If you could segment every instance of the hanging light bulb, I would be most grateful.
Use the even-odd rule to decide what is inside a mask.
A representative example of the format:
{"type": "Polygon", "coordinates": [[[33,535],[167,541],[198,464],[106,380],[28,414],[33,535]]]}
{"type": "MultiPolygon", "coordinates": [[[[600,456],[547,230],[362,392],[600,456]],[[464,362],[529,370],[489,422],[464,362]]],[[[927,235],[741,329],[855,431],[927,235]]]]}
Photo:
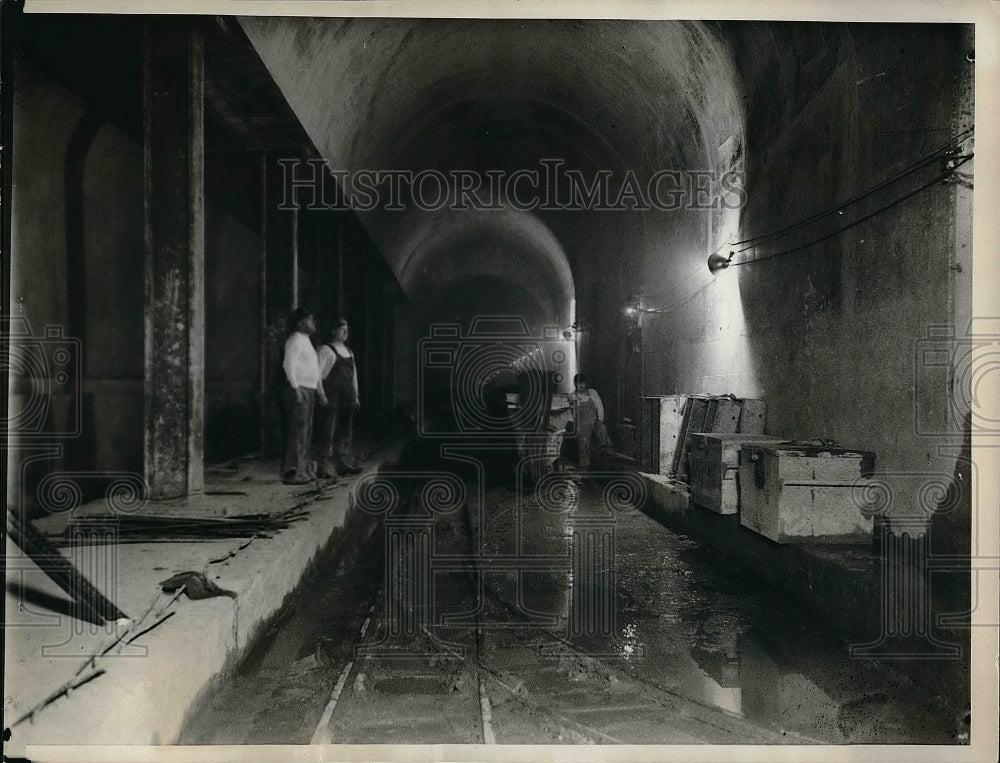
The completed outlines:
{"type": "Polygon", "coordinates": [[[715,253],[709,256],[708,261],[708,267],[711,273],[715,274],[717,272],[722,269],[728,268],[735,253],[731,251],[729,254],[728,258],[722,256],[721,254],[715,253]]]}

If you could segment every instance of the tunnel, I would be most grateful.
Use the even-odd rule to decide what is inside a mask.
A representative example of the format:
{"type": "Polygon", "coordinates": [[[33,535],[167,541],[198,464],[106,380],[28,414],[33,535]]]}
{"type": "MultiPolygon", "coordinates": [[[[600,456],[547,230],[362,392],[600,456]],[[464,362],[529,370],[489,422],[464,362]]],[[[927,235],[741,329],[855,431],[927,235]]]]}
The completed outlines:
{"type": "Polygon", "coordinates": [[[741,87],[721,32],[702,25],[578,22],[570,33],[553,38],[552,23],[481,23],[396,21],[372,39],[372,26],[358,20],[326,21],[311,29],[287,20],[247,20],[243,26],[292,104],[301,103],[301,121],[330,166],[351,173],[370,168],[438,172],[452,180],[444,192],[457,196],[462,172],[474,178],[477,199],[488,208],[430,213],[377,210],[359,215],[407,293],[420,294],[425,278],[441,286],[488,268],[504,270],[514,285],[546,286],[553,294],[542,301],[545,320],[557,325],[587,324],[596,332],[581,348],[598,388],[614,389],[619,381],[607,374],[610,347],[621,345],[619,313],[639,285],[629,270],[659,269],[654,300],[704,283],[704,259],[736,232],[736,210],[720,208],[718,187],[724,175],[742,172],[745,123],[741,87]],[[704,210],[676,202],[693,169],[716,197],[704,210]],[[671,214],[646,214],[650,200],[625,194],[626,173],[644,197],[650,190],[671,214]],[[351,76],[363,62],[371,74],[360,81],[351,76]],[[352,103],[371,103],[370,113],[348,107],[352,103]],[[525,198],[495,198],[517,191],[525,198]],[[488,42],[469,46],[469,35],[488,42]],[[597,197],[588,200],[585,192],[597,187],[597,197]],[[489,183],[488,171],[503,182],[489,183]],[[531,173],[517,183],[516,172],[531,173]],[[325,95],[316,97],[317,81],[325,95]]]}
{"type": "MultiPolygon", "coordinates": [[[[163,641],[162,686],[101,691],[133,674],[110,669],[86,691],[109,720],[80,732],[103,742],[147,744],[943,744],[968,746],[976,525],[973,507],[989,477],[972,456],[973,434],[996,424],[988,383],[995,326],[973,310],[973,186],[977,24],[825,21],[32,14],[7,3],[5,12],[4,203],[5,490],[20,583],[7,583],[8,610],[26,600],[24,632],[94,593],[73,634],[106,656],[101,627],[142,629],[161,606],[179,617],[149,636],[163,641]],[[169,660],[184,652],[201,668],[179,671],[169,660]],[[156,698],[186,692],[169,713],[156,698]],[[170,630],[191,610],[195,627],[170,630]],[[206,633],[204,649],[181,640],[206,633]]],[[[15,684],[4,727],[35,740],[60,740],[82,724],[68,690],[56,696],[60,643],[46,656],[39,698],[15,684]]]]}

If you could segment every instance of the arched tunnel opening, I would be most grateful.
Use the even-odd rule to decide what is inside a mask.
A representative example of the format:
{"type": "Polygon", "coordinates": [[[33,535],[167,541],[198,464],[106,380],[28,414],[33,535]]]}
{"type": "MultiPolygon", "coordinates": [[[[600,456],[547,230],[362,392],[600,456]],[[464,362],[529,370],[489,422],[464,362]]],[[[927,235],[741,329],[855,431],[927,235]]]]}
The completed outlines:
{"type": "MultiPolygon", "coordinates": [[[[40,606],[72,615],[81,569],[122,618],[91,610],[89,624],[155,633],[165,655],[190,654],[192,670],[155,663],[175,678],[125,708],[127,667],[92,685],[102,725],[77,731],[108,741],[214,743],[692,744],[969,744],[970,634],[953,613],[971,608],[972,503],[980,477],[970,455],[973,423],[996,422],[975,388],[983,368],[972,310],[974,25],[690,20],[224,17],[45,18],[7,7],[13,92],[2,105],[15,149],[4,178],[6,266],[4,373],[10,387],[6,487],[14,528],[42,576],[48,559],[66,557],[48,586],[7,586],[28,634],[40,606]],[[221,634],[207,648],[169,629],[198,606],[190,633],[221,634]]],[[[69,732],[41,713],[59,693],[56,672],[11,699],[15,733],[55,744],[69,732]]],[[[103,630],[77,631],[96,661],[109,654],[103,630]]]]}
{"type": "MultiPolygon", "coordinates": [[[[345,205],[353,208],[417,312],[423,310],[429,288],[442,315],[454,310],[439,297],[462,298],[448,284],[477,277],[501,277],[518,284],[531,299],[522,309],[507,299],[500,314],[520,315],[537,340],[562,342],[565,331],[572,335],[569,367],[559,370],[558,393],[572,393],[572,377],[582,371],[602,397],[611,435],[632,445],[639,418],[637,399],[655,386],[693,384],[667,355],[647,364],[622,310],[639,296],[648,305],[674,301],[711,284],[704,260],[738,230],[737,194],[731,192],[744,163],[745,125],[743,90],[724,33],[698,22],[662,24],[581,22],[566,34],[551,35],[551,22],[434,22],[400,19],[375,25],[357,20],[317,20],[311,25],[280,19],[246,19],[241,25],[334,174],[345,205]],[[485,43],[470,47],[463,42],[478,31],[485,43]],[[362,80],[349,75],[364,65],[372,73],[362,80]],[[369,103],[367,114],[351,105],[369,103]]],[[[409,358],[396,369],[397,401],[420,408],[420,342],[434,317],[413,318],[404,311],[397,319],[412,325],[396,332],[395,354],[409,358]]],[[[745,367],[724,369],[728,378],[745,382],[733,394],[754,395],[752,360],[745,348],[738,293],[729,293],[727,339],[745,367]]],[[[497,308],[498,293],[484,288],[477,309],[484,318],[497,308]]]]}

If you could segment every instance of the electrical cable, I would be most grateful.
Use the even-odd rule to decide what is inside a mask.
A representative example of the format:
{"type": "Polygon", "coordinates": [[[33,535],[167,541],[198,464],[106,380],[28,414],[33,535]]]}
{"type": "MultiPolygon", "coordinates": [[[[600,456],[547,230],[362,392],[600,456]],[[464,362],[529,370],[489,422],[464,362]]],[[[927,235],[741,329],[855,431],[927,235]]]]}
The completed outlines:
{"type": "MultiPolygon", "coordinates": [[[[974,127],[970,127],[956,134],[945,144],[887,179],[844,201],[780,229],[746,239],[733,242],[720,247],[719,251],[728,247],[734,247],[746,244],[754,244],[768,239],[777,237],[839,211],[908,176],[937,161],[955,147],[965,141],[974,131],[974,127]]],[[[737,250],[739,252],[746,251],[750,246],[737,250]]]]}
{"type": "Polygon", "coordinates": [[[932,180],[863,216],[849,224],[804,244],[785,250],[761,257],[730,263],[734,266],[738,266],[755,263],[795,253],[836,236],[866,221],[904,201],[939,183],[953,173],[954,169],[971,160],[973,156],[970,154],[959,158],[961,159],[953,168],[941,173],[932,180]]]}
{"type": "Polygon", "coordinates": [[[712,278],[703,285],[673,304],[660,308],[644,308],[637,310],[641,314],[661,314],[670,312],[687,303],[706,290],[718,279],[712,278]]]}

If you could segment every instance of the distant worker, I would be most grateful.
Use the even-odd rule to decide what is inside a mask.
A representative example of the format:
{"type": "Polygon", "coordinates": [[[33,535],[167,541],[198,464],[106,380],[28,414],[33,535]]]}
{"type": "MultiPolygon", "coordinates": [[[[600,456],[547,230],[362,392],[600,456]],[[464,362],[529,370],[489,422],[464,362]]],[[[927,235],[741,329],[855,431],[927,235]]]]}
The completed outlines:
{"type": "Polygon", "coordinates": [[[596,437],[601,448],[607,445],[607,434],[604,422],[604,406],[597,391],[588,387],[587,378],[582,374],[576,374],[574,378],[575,391],[569,396],[575,410],[575,423],[578,452],[578,465],[581,470],[589,469],[591,464],[591,441],[596,437]]]}
{"type": "Polygon", "coordinates": [[[346,344],[349,331],[348,321],[340,319],[333,331],[330,340],[319,348],[319,362],[323,388],[330,403],[328,410],[324,412],[321,425],[321,475],[332,475],[334,469],[342,475],[360,473],[361,467],[352,455],[353,418],[355,413],[360,407],[357,371],[354,354],[346,344]],[[329,459],[336,455],[335,467],[330,465],[329,459]]]}
{"type": "Polygon", "coordinates": [[[304,484],[316,478],[311,462],[307,460],[311,449],[313,415],[316,402],[323,406],[328,404],[321,380],[317,353],[309,337],[317,330],[312,314],[306,308],[296,308],[289,317],[288,325],[290,333],[284,345],[283,368],[287,385],[283,391],[283,399],[286,416],[286,432],[285,453],[282,468],[282,480],[287,484],[304,484]]]}

